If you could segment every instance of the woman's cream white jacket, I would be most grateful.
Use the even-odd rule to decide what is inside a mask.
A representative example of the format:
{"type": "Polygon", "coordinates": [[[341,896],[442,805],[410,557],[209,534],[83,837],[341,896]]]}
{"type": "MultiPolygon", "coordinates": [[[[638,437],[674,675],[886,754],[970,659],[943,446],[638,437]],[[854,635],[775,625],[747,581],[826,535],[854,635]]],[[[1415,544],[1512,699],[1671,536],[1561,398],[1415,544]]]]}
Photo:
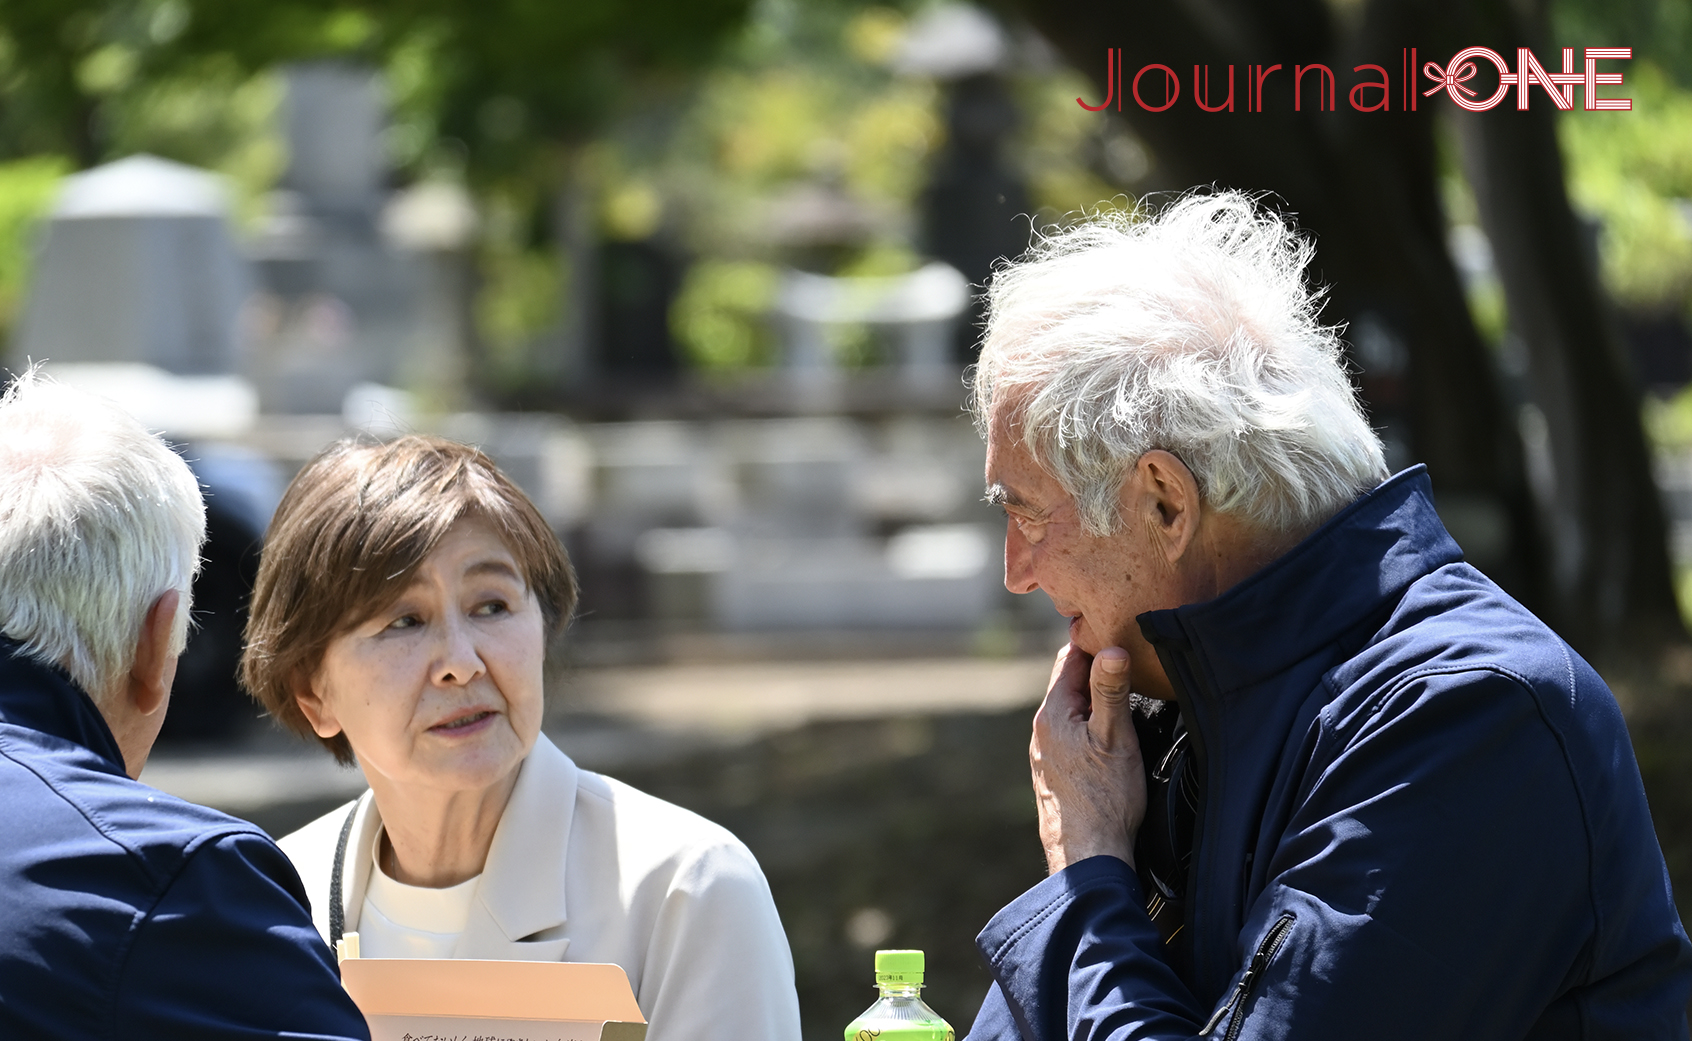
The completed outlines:
{"type": "MultiPolygon", "coordinates": [[[[749,850],[724,827],[607,777],[584,770],[542,735],[525,761],[496,833],[454,958],[607,962],[623,966],[648,1024],[648,1041],[796,1041],[800,1030],[791,954],[765,878],[749,850]]],[[[317,926],[327,939],[331,870],[340,831],[349,812],[356,812],[343,870],[344,929],[356,932],[371,868],[371,852],[381,819],[370,792],[280,840],[304,882],[317,926]]]]}

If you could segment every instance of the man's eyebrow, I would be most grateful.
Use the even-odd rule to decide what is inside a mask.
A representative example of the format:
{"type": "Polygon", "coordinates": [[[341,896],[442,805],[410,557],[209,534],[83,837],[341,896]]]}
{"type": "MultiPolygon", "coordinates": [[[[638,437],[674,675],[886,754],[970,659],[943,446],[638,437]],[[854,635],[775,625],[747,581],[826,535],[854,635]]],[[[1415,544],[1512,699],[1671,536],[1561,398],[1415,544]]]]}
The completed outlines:
{"type": "Polygon", "coordinates": [[[996,482],[987,486],[984,497],[985,501],[990,504],[1000,506],[1012,506],[1024,509],[1028,508],[1026,502],[1013,491],[1001,484],[996,482]]]}

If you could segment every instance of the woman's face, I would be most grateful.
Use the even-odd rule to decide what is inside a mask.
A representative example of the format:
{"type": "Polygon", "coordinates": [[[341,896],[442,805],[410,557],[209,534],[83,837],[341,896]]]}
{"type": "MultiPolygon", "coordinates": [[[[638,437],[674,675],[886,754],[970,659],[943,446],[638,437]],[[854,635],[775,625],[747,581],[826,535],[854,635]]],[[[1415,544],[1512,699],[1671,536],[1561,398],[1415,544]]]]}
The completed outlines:
{"type": "Polygon", "coordinates": [[[344,733],[374,788],[386,781],[412,788],[470,791],[488,789],[509,777],[534,744],[541,726],[544,624],[539,604],[524,580],[515,558],[490,526],[475,517],[458,521],[418,568],[412,583],[393,604],[330,643],[308,693],[299,695],[300,706],[320,737],[344,733]]]}

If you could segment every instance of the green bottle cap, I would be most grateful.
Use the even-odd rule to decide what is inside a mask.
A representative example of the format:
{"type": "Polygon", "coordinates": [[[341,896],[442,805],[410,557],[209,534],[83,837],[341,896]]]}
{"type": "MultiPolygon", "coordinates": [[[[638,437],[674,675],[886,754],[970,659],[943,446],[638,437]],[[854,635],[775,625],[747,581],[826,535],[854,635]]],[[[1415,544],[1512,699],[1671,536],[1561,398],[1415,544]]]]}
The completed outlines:
{"type": "Polygon", "coordinates": [[[875,961],[876,983],[881,984],[921,984],[924,978],[925,960],[924,952],[920,950],[881,950],[876,952],[875,961]]]}

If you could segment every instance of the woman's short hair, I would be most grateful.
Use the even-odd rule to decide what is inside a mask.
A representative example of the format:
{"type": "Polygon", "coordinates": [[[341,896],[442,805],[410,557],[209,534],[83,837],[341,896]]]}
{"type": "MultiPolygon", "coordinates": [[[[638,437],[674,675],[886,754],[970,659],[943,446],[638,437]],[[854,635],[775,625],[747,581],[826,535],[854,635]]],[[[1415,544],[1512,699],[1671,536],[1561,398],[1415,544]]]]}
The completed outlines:
{"type": "MultiPolygon", "coordinates": [[[[440,437],[411,435],[378,445],[343,439],[313,458],[290,483],[269,528],[252,599],[241,669],[242,684],[282,725],[304,736],[316,737],[295,696],[314,677],[330,642],[393,603],[405,591],[424,560],[459,519],[472,516],[491,524],[515,558],[525,581],[538,600],[549,645],[568,623],[577,599],[576,579],[563,547],[531,501],[479,449],[440,437]]],[[[345,765],[356,762],[344,735],[318,739],[345,765]]]]}
{"type": "Polygon", "coordinates": [[[1380,440],[1366,421],[1346,369],[1339,330],[1319,323],[1321,292],[1308,288],[1304,275],[1314,250],[1286,221],[1241,192],[1184,195],[1158,212],[1104,213],[1040,240],[1022,260],[1000,267],[990,285],[984,347],[974,374],[973,410],[984,437],[996,407],[1037,462],[1075,499],[1085,530],[1098,536],[1117,530],[1120,485],[1141,454],[1155,448],[1172,452],[1192,470],[1206,504],[1270,532],[1288,533],[1316,526],[1387,476],[1380,440]]]}
{"type": "Polygon", "coordinates": [[[181,596],[171,630],[170,653],[181,654],[187,639],[192,581],[200,565],[199,549],[206,533],[205,508],[198,482],[185,461],[114,402],[50,380],[31,370],[17,379],[0,399],[0,632],[22,644],[26,656],[61,668],[102,707],[132,666],[145,615],[160,596],[175,589],[181,596]]]}

